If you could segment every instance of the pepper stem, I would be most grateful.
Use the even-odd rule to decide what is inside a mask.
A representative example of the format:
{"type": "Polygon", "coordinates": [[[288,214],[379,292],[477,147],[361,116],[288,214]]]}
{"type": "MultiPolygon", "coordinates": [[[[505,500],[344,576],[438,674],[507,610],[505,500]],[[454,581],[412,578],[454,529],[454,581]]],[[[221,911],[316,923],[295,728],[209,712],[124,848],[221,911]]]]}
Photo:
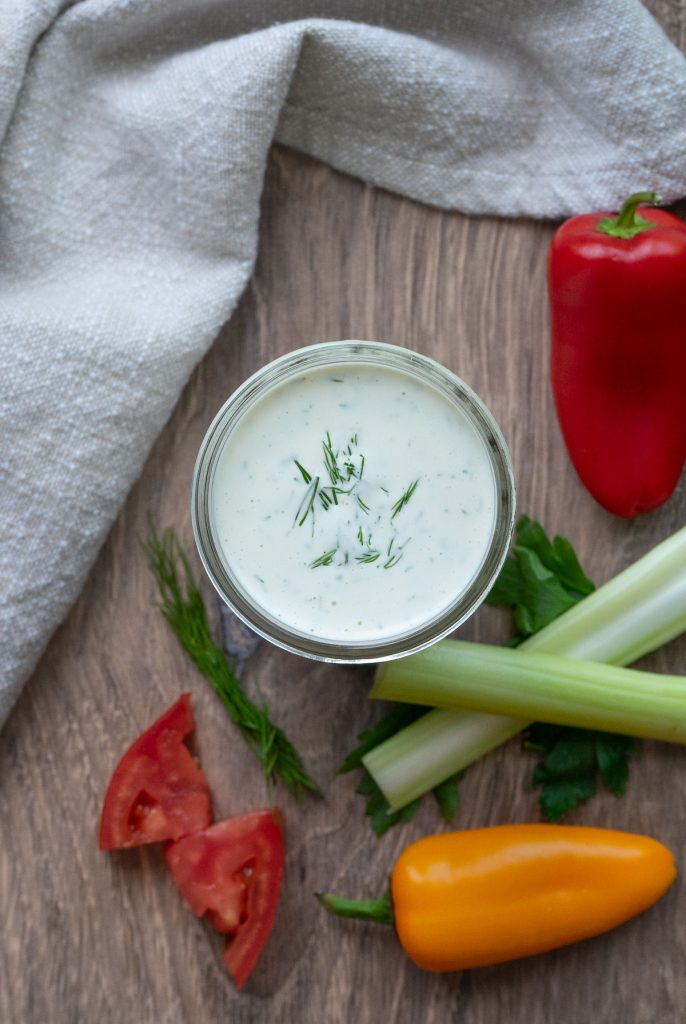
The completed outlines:
{"type": "Polygon", "coordinates": [[[642,232],[656,226],[655,223],[640,216],[637,211],[641,204],[660,205],[662,201],[658,194],[648,191],[642,191],[634,194],[625,201],[618,216],[613,218],[604,218],[597,224],[597,229],[601,232],[614,237],[625,239],[630,239],[642,232]]]}
{"type": "Polygon", "coordinates": [[[315,893],[316,897],[326,910],[338,916],[360,919],[393,926],[394,920],[390,893],[386,893],[383,897],[375,900],[354,900],[337,896],[331,893],[315,893]]]}

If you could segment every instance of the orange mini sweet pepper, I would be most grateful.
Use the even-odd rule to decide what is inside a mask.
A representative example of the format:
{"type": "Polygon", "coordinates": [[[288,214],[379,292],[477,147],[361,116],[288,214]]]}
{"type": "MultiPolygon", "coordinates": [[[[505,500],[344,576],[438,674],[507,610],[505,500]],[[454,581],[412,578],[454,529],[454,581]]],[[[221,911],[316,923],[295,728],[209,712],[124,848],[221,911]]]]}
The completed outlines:
{"type": "Polygon", "coordinates": [[[671,852],[658,841],[645,836],[598,828],[540,824],[498,826],[429,836],[411,844],[399,857],[392,871],[390,896],[370,901],[347,900],[327,893],[318,898],[331,913],[394,924],[402,947],[413,962],[426,970],[445,972],[499,963],[554,949],[607,931],[648,908],[662,896],[677,875],[671,852]]]}

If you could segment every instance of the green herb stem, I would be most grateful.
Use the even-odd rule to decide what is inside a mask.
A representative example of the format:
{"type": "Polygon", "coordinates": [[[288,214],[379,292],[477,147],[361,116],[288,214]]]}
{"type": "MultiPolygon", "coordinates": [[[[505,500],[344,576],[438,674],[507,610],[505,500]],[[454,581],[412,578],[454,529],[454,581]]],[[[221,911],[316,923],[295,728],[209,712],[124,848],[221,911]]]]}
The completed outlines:
{"type": "Polygon", "coordinates": [[[414,480],[408,487],[401,497],[393,504],[391,519],[392,521],[408,503],[413,495],[418,485],[419,480],[414,480]]]}
{"type": "Polygon", "coordinates": [[[331,565],[333,561],[333,559],[337,552],[337,548],[333,548],[325,552],[312,562],[309,565],[314,568],[331,565]]]}
{"type": "Polygon", "coordinates": [[[309,484],[312,478],[310,473],[302,466],[298,460],[294,460],[295,464],[299,470],[306,484],[309,484]]]}
{"type": "Polygon", "coordinates": [[[359,555],[354,556],[356,561],[362,564],[371,564],[377,561],[380,557],[380,552],[375,550],[371,550],[359,555]]]}
{"type": "Polygon", "coordinates": [[[308,489],[304,498],[296,514],[295,520],[299,527],[303,525],[311,512],[314,519],[314,505],[318,492],[320,479],[317,475],[308,485],[308,489]]]}

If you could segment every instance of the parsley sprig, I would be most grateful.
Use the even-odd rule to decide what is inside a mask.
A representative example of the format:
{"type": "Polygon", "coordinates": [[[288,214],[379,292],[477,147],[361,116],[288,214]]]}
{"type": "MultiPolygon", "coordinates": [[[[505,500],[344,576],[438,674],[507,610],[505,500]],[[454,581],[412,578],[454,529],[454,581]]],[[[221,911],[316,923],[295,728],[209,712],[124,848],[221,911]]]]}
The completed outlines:
{"type": "MultiPolygon", "coordinates": [[[[421,803],[421,796],[398,811],[391,810],[383,794],[363,765],[362,758],[379,744],[410,724],[422,715],[428,709],[412,705],[401,704],[395,706],[369,729],[358,734],[358,744],[347,756],[338,771],[341,775],[362,767],[363,773],[356,792],[366,798],[365,814],[369,817],[373,831],[380,836],[397,823],[410,821],[421,803]]],[[[447,823],[451,822],[459,804],[459,793],[457,785],[463,773],[459,773],[434,788],[433,794],[438,803],[442,816],[447,823]]]]}
{"type": "MultiPolygon", "coordinates": [[[[541,756],[533,774],[533,784],[540,787],[539,801],[544,819],[554,822],[597,793],[599,780],[613,795],[620,796],[625,793],[629,772],[628,757],[633,749],[633,740],[625,736],[584,729],[536,723],[525,732],[524,748],[541,756]]],[[[585,576],[571,545],[565,538],[555,537],[551,543],[540,525],[523,515],[518,522],[516,544],[487,600],[488,604],[511,605],[518,632],[512,643],[517,644],[542,628],[595,589],[593,583],[585,576]]]]}

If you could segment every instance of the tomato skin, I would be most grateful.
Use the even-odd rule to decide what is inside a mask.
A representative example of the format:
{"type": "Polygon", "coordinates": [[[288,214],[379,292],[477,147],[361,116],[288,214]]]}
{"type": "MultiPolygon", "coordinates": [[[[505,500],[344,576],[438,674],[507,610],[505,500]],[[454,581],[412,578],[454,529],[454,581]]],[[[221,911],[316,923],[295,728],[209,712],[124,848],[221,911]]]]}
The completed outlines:
{"type": "Polygon", "coordinates": [[[195,724],[190,705],[190,693],[184,693],[169,709],[135,740],[117,764],[106,793],[100,821],[99,844],[101,850],[123,849],[154,842],[179,839],[186,834],[206,827],[212,819],[211,797],[207,780],[182,740],[194,730],[195,724]]]}
{"type": "Polygon", "coordinates": [[[273,925],[283,877],[284,853],[280,810],[270,809],[233,817],[169,844],[165,853],[167,865],[178,888],[193,912],[198,916],[207,915],[216,930],[230,936],[222,958],[238,989],[243,987],[254,967],[273,925]]]}

